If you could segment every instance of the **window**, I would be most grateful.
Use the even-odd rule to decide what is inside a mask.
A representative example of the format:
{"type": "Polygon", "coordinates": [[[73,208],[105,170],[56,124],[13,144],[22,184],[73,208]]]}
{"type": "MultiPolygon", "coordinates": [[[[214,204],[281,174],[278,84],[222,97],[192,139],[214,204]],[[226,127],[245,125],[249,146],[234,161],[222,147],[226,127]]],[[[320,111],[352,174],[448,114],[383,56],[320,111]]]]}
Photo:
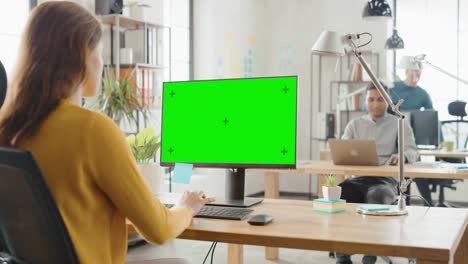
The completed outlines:
{"type": "Polygon", "coordinates": [[[191,56],[190,52],[191,42],[190,32],[191,32],[190,18],[191,0],[169,0],[170,7],[168,9],[169,14],[168,16],[170,20],[169,23],[171,26],[171,58],[172,74],[171,79],[174,81],[190,80],[191,56]]]}
{"type": "Polygon", "coordinates": [[[17,0],[15,1],[0,1],[0,10],[2,10],[2,14],[0,17],[0,41],[1,45],[0,54],[0,59],[5,67],[8,75],[10,74],[16,62],[19,49],[20,36],[29,15],[30,1],[28,0],[17,0]]]}
{"type": "MultiPolygon", "coordinates": [[[[409,55],[426,54],[426,59],[434,65],[456,75],[458,70],[460,78],[468,80],[468,0],[452,0],[448,1],[432,0],[413,0],[409,1],[398,1],[397,30],[405,42],[405,50],[397,50],[397,64],[402,55],[409,55]],[[459,45],[457,50],[457,36],[459,45]]],[[[449,116],[447,107],[450,102],[458,99],[468,101],[468,86],[453,79],[425,64],[419,85],[427,91],[431,96],[435,110],[439,110],[439,120],[453,119],[454,117],[449,116]]],[[[404,70],[396,70],[401,79],[405,78],[404,70]]]]}

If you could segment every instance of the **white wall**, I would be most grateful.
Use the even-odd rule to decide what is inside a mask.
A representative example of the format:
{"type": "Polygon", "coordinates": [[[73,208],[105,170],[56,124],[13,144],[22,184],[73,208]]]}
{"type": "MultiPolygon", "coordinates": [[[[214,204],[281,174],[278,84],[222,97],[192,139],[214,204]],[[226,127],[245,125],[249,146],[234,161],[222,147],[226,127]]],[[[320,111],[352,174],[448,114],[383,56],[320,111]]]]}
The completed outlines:
{"type": "MultiPolygon", "coordinates": [[[[380,59],[381,73],[385,73],[385,59],[383,48],[387,35],[387,21],[362,21],[361,14],[366,0],[312,0],[241,0],[237,1],[221,0],[194,0],[194,78],[199,79],[286,75],[298,75],[298,81],[298,159],[309,159],[310,119],[310,103],[314,106],[318,103],[317,91],[314,91],[314,101],[310,102],[310,49],[322,30],[326,29],[346,33],[367,31],[373,34],[373,41],[369,48],[382,52],[380,59]],[[245,57],[252,59],[252,73],[244,64],[245,57]],[[252,49],[252,56],[248,53],[252,49]]],[[[304,175],[282,175],[280,179],[280,190],[284,191],[309,192],[309,177],[304,175]]],[[[251,176],[247,178],[246,193],[263,190],[263,176],[251,176]]],[[[333,72],[334,59],[323,68],[323,87],[328,88],[328,82],[337,75],[333,72]]],[[[314,158],[318,158],[319,144],[313,144],[314,158]]],[[[329,93],[323,93],[322,102],[328,102],[329,93]]],[[[316,190],[316,183],[312,189],[316,190]]],[[[329,105],[324,105],[324,109],[329,105]]]]}

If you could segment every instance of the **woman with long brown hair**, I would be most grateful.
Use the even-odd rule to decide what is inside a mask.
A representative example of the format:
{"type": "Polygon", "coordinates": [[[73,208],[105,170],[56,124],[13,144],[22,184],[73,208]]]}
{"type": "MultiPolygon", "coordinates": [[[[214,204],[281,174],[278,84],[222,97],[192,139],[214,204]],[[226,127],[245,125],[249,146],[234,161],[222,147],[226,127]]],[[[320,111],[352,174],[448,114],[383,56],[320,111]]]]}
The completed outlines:
{"type": "Polygon", "coordinates": [[[96,17],[80,6],[71,2],[47,2],[36,7],[32,12],[22,37],[20,56],[8,90],[4,106],[0,109],[0,145],[28,150],[32,152],[43,174],[61,214],[81,263],[123,263],[126,255],[127,237],[125,218],[129,219],[149,242],[162,243],[179,235],[190,223],[192,218],[204,204],[211,201],[200,192],[186,192],[176,206],[169,210],[156,199],[145,184],[137,169],[135,161],[123,134],[111,120],[103,115],[80,107],[81,97],[94,95],[102,74],[102,28],[96,17]]]}

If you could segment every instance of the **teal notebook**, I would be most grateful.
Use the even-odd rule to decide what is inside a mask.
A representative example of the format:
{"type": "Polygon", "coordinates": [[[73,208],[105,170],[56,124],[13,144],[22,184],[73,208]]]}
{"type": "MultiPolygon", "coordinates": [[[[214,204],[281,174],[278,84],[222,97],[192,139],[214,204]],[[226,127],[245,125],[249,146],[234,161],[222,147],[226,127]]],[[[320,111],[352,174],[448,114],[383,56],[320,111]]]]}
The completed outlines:
{"type": "Polygon", "coordinates": [[[317,202],[324,203],[333,204],[341,202],[345,202],[347,201],[342,199],[336,200],[330,200],[322,198],[318,198],[320,199],[315,199],[312,201],[317,202]]]}
{"type": "Polygon", "coordinates": [[[328,210],[315,209],[314,207],[313,211],[324,213],[333,214],[337,213],[344,212],[347,210],[345,209],[334,210],[326,211],[328,210]]]}
{"type": "Polygon", "coordinates": [[[390,206],[382,205],[362,205],[357,208],[360,209],[364,211],[368,211],[372,212],[379,211],[388,211],[390,210],[390,206]]]}

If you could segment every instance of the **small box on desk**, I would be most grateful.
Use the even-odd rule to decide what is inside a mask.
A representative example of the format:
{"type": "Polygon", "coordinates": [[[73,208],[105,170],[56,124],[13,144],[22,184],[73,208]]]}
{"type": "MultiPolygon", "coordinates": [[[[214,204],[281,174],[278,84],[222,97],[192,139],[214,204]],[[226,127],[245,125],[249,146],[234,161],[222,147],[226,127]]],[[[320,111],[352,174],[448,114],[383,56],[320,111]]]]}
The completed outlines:
{"type": "Polygon", "coordinates": [[[329,200],[321,198],[319,199],[314,199],[313,202],[313,210],[319,212],[332,214],[346,211],[346,200],[341,199],[339,200],[329,200]]]}

